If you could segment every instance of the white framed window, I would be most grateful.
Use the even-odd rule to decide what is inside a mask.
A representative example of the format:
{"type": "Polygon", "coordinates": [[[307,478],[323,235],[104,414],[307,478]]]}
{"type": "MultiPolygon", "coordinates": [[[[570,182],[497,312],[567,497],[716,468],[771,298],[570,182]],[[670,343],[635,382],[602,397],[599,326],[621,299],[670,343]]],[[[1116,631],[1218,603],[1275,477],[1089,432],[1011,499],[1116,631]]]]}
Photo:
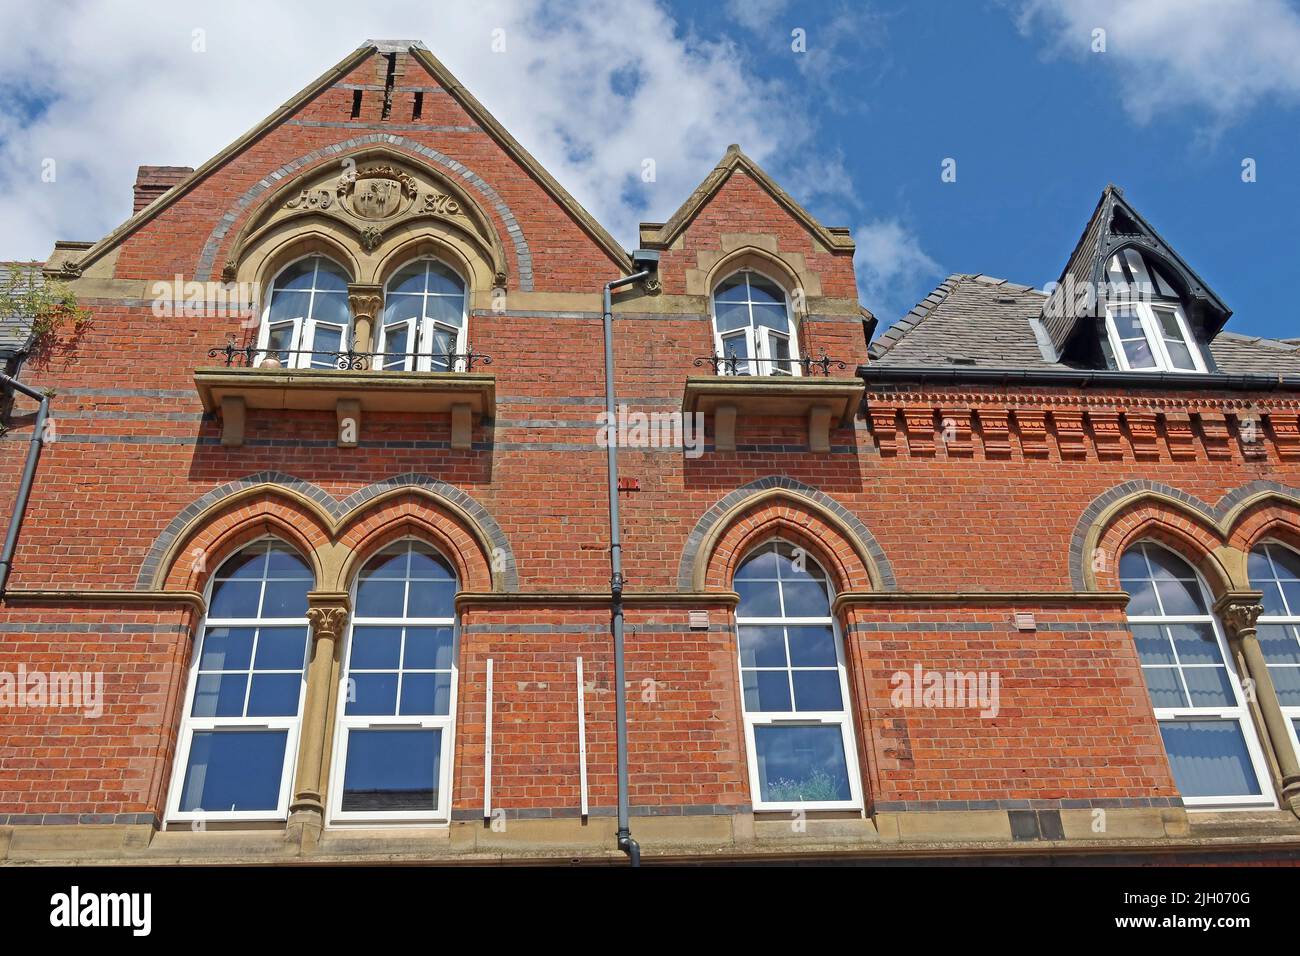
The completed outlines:
{"type": "Polygon", "coordinates": [[[1121,586],[1131,595],[1127,616],[1173,775],[1184,802],[1190,808],[1275,807],[1267,766],[1250,718],[1235,665],[1217,618],[1210,612],[1210,596],[1198,573],[1183,559],[1160,545],[1144,541],[1126,551],[1120,561],[1121,586]]]}
{"type": "Polygon", "coordinates": [[[449,820],[458,641],[454,599],[458,579],[448,562],[434,549],[420,541],[404,539],[383,549],[366,563],[356,579],[331,773],[330,820],[336,824],[391,822],[443,822],[449,820]]]}
{"type": "Polygon", "coordinates": [[[1107,336],[1120,369],[1136,371],[1206,372],[1204,360],[1192,337],[1181,302],[1173,286],[1157,264],[1144,258],[1136,249],[1128,248],[1113,256],[1108,267],[1108,278],[1112,287],[1127,291],[1108,304],[1106,312],[1107,336]]]}
{"type": "Polygon", "coordinates": [[[264,539],[241,550],[221,565],[212,581],[207,612],[195,644],[169,802],[169,821],[285,820],[297,750],[308,637],[307,594],[315,583],[310,569],[294,550],[276,539],[264,539]]]}
{"type": "Polygon", "coordinates": [[[736,611],[738,661],[752,798],[755,810],[826,809],[861,809],[862,803],[842,638],[830,610],[831,588],[824,571],[803,551],[781,540],[758,547],[737,570],[733,583],[741,598],[736,611]]]}
{"type": "Polygon", "coordinates": [[[735,375],[801,375],[797,337],[791,318],[790,302],[782,286],[752,269],[745,269],[720,282],[712,296],[715,354],[725,361],[718,367],[721,374],[730,374],[734,357],[735,375]]]}
{"type": "Polygon", "coordinates": [[[312,255],[293,262],[280,271],[273,281],[259,333],[257,365],[269,354],[276,355],[284,368],[338,368],[338,354],[351,346],[351,316],[347,292],[348,276],[342,268],[324,256],[312,255]]]}
{"type": "Polygon", "coordinates": [[[1300,753],[1300,555],[1287,546],[1274,542],[1264,542],[1251,551],[1248,560],[1248,577],[1252,588],[1263,592],[1263,612],[1257,622],[1257,635],[1264,658],[1292,736],[1292,744],[1300,753]]]}
{"type": "Polygon", "coordinates": [[[376,339],[376,350],[380,355],[375,367],[386,370],[413,371],[464,371],[465,360],[454,356],[464,355],[466,339],[466,286],[460,276],[445,264],[431,257],[414,261],[400,269],[387,284],[383,320],[376,339]]]}

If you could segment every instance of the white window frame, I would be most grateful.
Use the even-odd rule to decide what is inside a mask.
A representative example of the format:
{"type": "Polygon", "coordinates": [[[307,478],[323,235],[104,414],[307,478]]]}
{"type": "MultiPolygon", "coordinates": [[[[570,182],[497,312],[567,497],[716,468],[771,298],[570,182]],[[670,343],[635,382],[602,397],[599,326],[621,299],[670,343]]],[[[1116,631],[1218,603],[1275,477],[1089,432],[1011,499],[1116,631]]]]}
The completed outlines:
{"type": "MultiPolygon", "coordinates": [[[[1106,327],[1108,339],[1120,370],[1139,372],[1171,372],[1183,374],[1199,374],[1207,371],[1201,350],[1192,335],[1182,305],[1178,300],[1160,294],[1157,281],[1166,285],[1165,280],[1149,273],[1146,260],[1141,251],[1133,247],[1126,247],[1113,254],[1112,259],[1120,259],[1122,272],[1127,278],[1132,272],[1132,265],[1124,261],[1125,254],[1132,252],[1138,257],[1142,270],[1141,276],[1135,275],[1125,284],[1129,291],[1126,301],[1106,304],[1106,327]],[[1145,368],[1134,368],[1129,363],[1116,322],[1115,309],[1120,305],[1133,310],[1137,316],[1155,364],[1145,368]],[[1167,309],[1173,312],[1182,340],[1190,355],[1194,369],[1176,368],[1168,351],[1162,326],[1155,313],[1155,309],[1167,309]]],[[[1110,259],[1107,263],[1108,282],[1113,274],[1110,259]]]]}
{"type": "MultiPolygon", "coordinates": [[[[1284,625],[1300,628],[1300,610],[1290,608],[1290,604],[1282,591],[1282,598],[1290,613],[1283,615],[1261,615],[1256,622],[1257,626],[1266,625],[1284,625]]],[[[1300,722],[1300,705],[1279,705],[1284,716],[1295,753],[1300,754],[1300,732],[1297,728],[1297,722],[1300,722]]],[[[1300,552],[1276,539],[1268,538],[1257,543],[1252,551],[1265,546],[1278,549],[1284,549],[1300,559],[1300,552]]],[[[1266,666],[1270,668],[1288,665],[1273,665],[1266,662],[1266,666]]],[[[1250,583],[1252,588],[1256,586],[1254,579],[1250,583]]]]}
{"type": "MultiPolygon", "coordinates": [[[[181,727],[174,758],[166,818],[167,822],[281,822],[287,819],[296,767],[312,635],[310,621],[305,615],[301,618],[212,618],[205,615],[199,625],[192,648],[181,727]],[[208,627],[272,628],[277,627],[299,627],[306,630],[306,643],[297,711],[294,717],[196,717],[191,715],[196,690],[203,643],[208,627]],[[195,732],[216,731],[286,731],[285,755],[276,810],[224,811],[180,811],[181,798],[185,788],[192,739],[195,732]]],[[[283,544],[282,540],[271,534],[249,542],[227,558],[223,565],[244,551],[268,541],[283,544]]],[[[205,607],[210,605],[217,578],[215,573],[205,589],[205,607]]],[[[244,698],[251,692],[252,673],[250,660],[250,675],[244,698]]]]}
{"type": "MultiPolygon", "coordinates": [[[[715,355],[723,360],[718,367],[719,374],[728,375],[726,340],[743,336],[746,346],[746,354],[757,361],[742,363],[751,369],[746,373],[738,370],[735,374],[757,377],[797,377],[802,374],[798,336],[789,294],[784,284],[770,275],[752,267],[745,267],[727,275],[715,285],[710,298],[711,318],[714,336],[715,355]],[[759,275],[782,291],[788,331],[784,334],[755,322],[752,297],[748,290],[749,275],[759,275]],[[724,332],[720,331],[717,315],[717,288],[738,275],[745,275],[747,294],[745,302],[749,316],[748,327],[724,332]],[[773,358],[772,342],[773,338],[786,338],[789,343],[789,371],[778,371],[773,358]]],[[[743,364],[738,360],[737,369],[743,364]]]]}
{"type": "MultiPolygon", "coordinates": [[[[1232,720],[1238,724],[1261,792],[1257,797],[1180,796],[1188,810],[1221,810],[1275,808],[1277,804],[1273,791],[1272,779],[1251,714],[1244,698],[1242,684],[1219,618],[1213,612],[1197,615],[1126,615],[1130,625],[1211,624],[1237,705],[1225,707],[1199,706],[1192,704],[1190,692],[1184,685],[1190,707],[1155,707],[1143,675],[1143,688],[1157,721],[1232,720]]],[[[1204,608],[1213,608],[1213,598],[1198,570],[1179,555],[1154,541],[1141,541],[1132,547],[1147,546],[1167,550],[1193,570],[1204,608]]],[[[1212,665],[1181,665],[1175,645],[1172,650],[1180,682],[1184,666],[1202,666],[1207,669],[1212,665]]]]}
{"type": "MultiPolygon", "coordinates": [[[[454,612],[450,618],[359,617],[353,613],[349,622],[336,714],[327,805],[327,824],[339,828],[399,824],[450,826],[452,774],[456,712],[458,700],[460,633],[459,615],[454,612]],[[446,716],[346,715],[347,681],[351,674],[350,667],[354,630],[357,625],[400,627],[453,627],[449,705],[446,716]],[[345,775],[348,738],[351,730],[384,730],[441,729],[438,806],[434,811],[345,811],[341,808],[345,775]]],[[[354,609],[360,581],[360,568],[352,584],[350,595],[354,609]]],[[[437,551],[433,546],[417,538],[401,538],[385,546],[408,541],[415,541],[437,551]]],[[[405,651],[404,639],[398,669],[400,674],[405,651]]],[[[400,708],[400,677],[397,700],[400,708]]],[[[449,567],[455,566],[443,556],[449,567]]]]}
{"type": "MultiPolygon", "coordinates": [[[[384,288],[384,309],[380,310],[375,350],[378,355],[378,371],[433,371],[431,350],[435,331],[455,332],[453,352],[461,356],[465,353],[467,340],[469,285],[459,271],[444,260],[433,256],[422,256],[404,263],[394,271],[384,288]],[[432,298],[452,298],[444,294],[426,292],[418,293],[390,293],[389,287],[397,275],[413,264],[434,261],[450,270],[462,283],[461,323],[458,330],[427,315],[427,299],[432,298]],[[415,354],[407,352],[401,367],[384,368],[389,325],[394,327],[404,325],[414,334],[415,354]],[[390,294],[421,298],[420,315],[390,323],[383,321],[390,294]]],[[[449,364],[448,372],[465,372],[465,359],[459,358],[449,364]]]]}
{"type": "MultiPolygon", "coordinates": [[[[741,711],[743,718],[752,807],[756,811],[833,810],[860,810],[864,807],[842,633],[838,622],[832,614],[824,617],[741,617],[738,612],[735,617],[734,653],[741,711]],[[831,626],[833,630],[842,705],[842,711],[747,711],[744,698],[744,677],[740,647],[740,627],[763,626],[831,626]],[[763,801],[754,728],[762,726],[823,726],[840,725],[851,797],[845,801],[763,801]]],[[[745,560],[776,543],[798,549],[802,546],[780,539],[765,541],[746,555],[745,560]]],[[[828,591],[828,602],[834,601],[829,576],[809,554],[808,560],[822,570],[828,591]]],[[[791,685],[790,704],[795,705],[794,691],[791,685]]],[[[787,658],[786,672],[793,670],[787,658]]]]}
{"type": "Polygon", "coordinates": [[[327,295],[342,295],[346,301],[346,293],[316,289],[316,278],[321,261],[327,261],[346,276],[348,272],[335,261],[318,253],[313,253],[294,260],[280,269],[270,283],[270,290],[260,324],[257,342],[257,355],[253,366],[259,366],[268,354],[278,354],[277,350],[270,348],[271,327],[291,324],[292,332],[288,360],[283,367],[293,369],[326,368],[338,368],[336,362],[313,366],[312,361],[316,356],[312,352],[317,327],[339,328],[341,350],[346,350],[351,344],[351,324],[314,319],[316,296],[318,292],[327,295]],[[277,291],[275,286],[281,274],[304,259],[314,259],[311,288],[293,291],[310,291],[307,315],[271,320],[271,310],[277,291]]]}

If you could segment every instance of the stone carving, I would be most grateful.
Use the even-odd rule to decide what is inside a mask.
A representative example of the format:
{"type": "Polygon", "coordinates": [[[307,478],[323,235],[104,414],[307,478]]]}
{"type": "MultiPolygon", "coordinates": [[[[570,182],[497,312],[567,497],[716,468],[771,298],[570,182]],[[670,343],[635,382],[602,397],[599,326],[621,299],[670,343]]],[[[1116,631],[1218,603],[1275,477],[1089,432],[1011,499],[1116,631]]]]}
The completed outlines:
{"type": "Polygon", "coordinates": [[[299,195],[285,202],[285,208],[292,209],[317,209],[324,210],[330,208],[334,200],[327,189],[303,189],[299,195]]]}
{"type": "Polygon", "coordinates": [[[381,229],[375,226],[369,226],[360,233],[360,241],[364,249],[369,253],[379,246],[383,239],[383,233],[381,229]]]}
{"type": "Polygon", "coordinates": [[[313,637],[317,639],[324,638],[336,640],[340,637],[346,625],[348,614],[348,609],[342,605],[312,607],[308,609],[307,615],[312,626],[313,637]]]}
{"type": "Polygon", "coordinates": [[[424,211],[438,215],[453,216],[460,214],[460,206],[457,200],[450,196],[439,192],[431,192],[425,195],[424,211]]]}
{"type": "Polygon", "coordinates": [[[1222,609],[1222,619],[1230,634],[1234,636],[1245,630],[1253,631],[1256,627],[1256,621],[1263,612],[1263,606],[1259,604],[1251,604],[1240,602],[1233,602],[1225,605],[1222,609]]]}
{"type": "Polygon", "coordinates": [[[418,191],[418,185],[414,177],[390,165],[381,165],[344,173],[338,180],[336,191],[341,201],[349,203],[352,211],[362,218],[370,220],[381,220],[393,217],[402,211],[405,202],[414,198],[418,191]]]}

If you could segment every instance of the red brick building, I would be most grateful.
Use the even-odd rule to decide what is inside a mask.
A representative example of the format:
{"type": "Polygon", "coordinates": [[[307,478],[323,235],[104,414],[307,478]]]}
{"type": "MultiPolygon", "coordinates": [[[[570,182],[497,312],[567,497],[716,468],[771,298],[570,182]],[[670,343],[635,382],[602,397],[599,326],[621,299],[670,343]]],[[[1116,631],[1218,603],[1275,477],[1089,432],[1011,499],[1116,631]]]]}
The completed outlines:
{"type": "MultiPolygon", "coordinates": [[[[194,171],[142,166],[133,218],[95,243],[58,243],[44,273],[69,282],[94,319],[73,350],[21,368],[21,383],[48,398],[49,419],[0,616],[0,860],[325,861],[621,858],[615,839],[616,740],[601,288],[637,270],[636,262],[419,43],[364,44],[233,146],[194,171]]],[[[1094,859],[1286,859],[1300,836],[1296,722],[1300,715],[1300,526],[1300,346],[1223,332],[1229,309],[1113,186],[1105,191],[1052,296],[986,276],[954,275],[867,349],[874,320],[858,307],[849,230],[821,225],[734,146],[668,223],[643,223],[639,242],[658,268],[613,294],[626,640],[626,698],[631,831],[648,859],[953,856],[1094,859]]],[[[0,449],[5,514],[18,500],[36,403],[19,395],[0,449]]]]}

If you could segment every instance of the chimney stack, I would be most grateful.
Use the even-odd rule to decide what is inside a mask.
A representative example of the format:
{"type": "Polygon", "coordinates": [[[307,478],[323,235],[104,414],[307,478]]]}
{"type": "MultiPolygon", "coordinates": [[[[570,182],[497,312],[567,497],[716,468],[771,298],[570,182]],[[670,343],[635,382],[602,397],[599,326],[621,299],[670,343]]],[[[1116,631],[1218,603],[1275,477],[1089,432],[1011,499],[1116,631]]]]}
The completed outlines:
{"type": "Polygon", "coordinates": [[[134,185],[134,201],[133,214],[137,213],[194,171],[192,167],[174,166],[143,166],[138,167],[137,179],[134,185]]]}

